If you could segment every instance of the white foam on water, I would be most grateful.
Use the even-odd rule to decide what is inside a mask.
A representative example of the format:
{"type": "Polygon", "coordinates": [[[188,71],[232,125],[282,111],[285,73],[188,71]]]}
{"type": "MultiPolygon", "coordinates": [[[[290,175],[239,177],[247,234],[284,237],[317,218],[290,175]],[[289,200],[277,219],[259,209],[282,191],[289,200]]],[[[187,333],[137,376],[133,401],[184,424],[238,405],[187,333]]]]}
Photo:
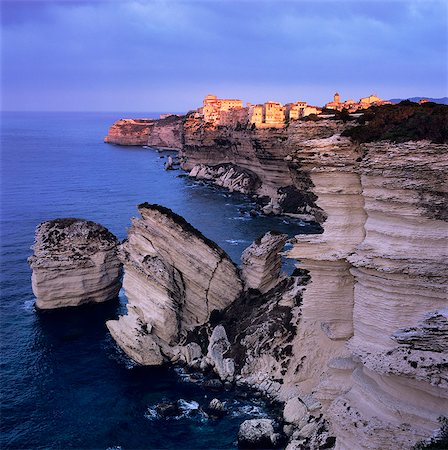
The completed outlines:
{"type": "Polygon", "coordinates": [[[35,310],[35,300],[33,299],[29,299],[31,300],[26,300],[23,304],[23,308],[25,311],[34,312],[35,310]]]}
{"type": "Polygon", "coordinates": [[[247,416],[253,418],[265,418],[269,416],[261,405],[249,404],[242,404],[238,401],[234,401],[232,409],[230,407],[232,417],[236,417],[247,416]]]}
{"type": "Polygon", "coordinates": [[[191,413],[199,410],[199,403],[193,400],[189,401],[183,399],[179,399],[177,403],[179,408],[182,412],[182,413],[186,415],[190,415],[191,413]]]}
{"type": "Polygon", "coordinates": [[[229,239],[224,241],[228,243],[231,245],[247,244],[251,242],[250,241],[241,239],[229,239]]]}
{"type": "Polygon", "coordinates": [[[155,420],[159,418],[160,418],[157,412],[155,407],[148,407],[148,408],[145,414],[144,415],[145,418],[151,421],[155,420]]]}
{"type": "Polygon", "coordinates": [[[252,217],[238,216],[236,217],[230,217],[226,219],[231,220],[238,220],[247,221],[252,219],[252,217]]]}

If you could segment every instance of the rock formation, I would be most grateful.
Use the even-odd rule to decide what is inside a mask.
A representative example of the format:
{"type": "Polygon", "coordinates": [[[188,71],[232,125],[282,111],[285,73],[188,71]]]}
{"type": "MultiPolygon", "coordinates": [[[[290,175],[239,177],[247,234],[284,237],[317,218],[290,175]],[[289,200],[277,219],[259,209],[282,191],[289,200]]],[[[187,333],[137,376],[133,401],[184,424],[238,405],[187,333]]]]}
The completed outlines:
{"type": "MultiPolygon", "coordinates": [[[[385,110],[400,133],[400,142],[375,141],[375,134],[357,129],[353,136],[365,136],[356,142],[343,134],[354,125],[335,120],[298,121],[277,129],[253,129],[244,125],[217,127],[208,126],[195,114],[187,115],[183,122],[182,165],[195,176],[211,179],[228,188],[266,197],[266,211],[289,213],[302,218],[315,219],[323,225],[323,235],[298,235],[288,256],[299,262],[297,271],[290,277],[277,276],[278,261],[274,255],[256,255],[261,244],[254,244],[243,259],[242,276],[248,288],[221,312],[188,333],[189,342],[201,345],[201,356],[196,347],[183,348],[183,354],[201,367],[213,365],[205,354],[211,341],[221,342],[213,352],[218,372],[224,368],[224,360],[233,360],[235,382],[249,384],[289,404],[292,400],[302,406],[296,418],[287,408],[289,448],[328,448],[336,436],[336,449],[411,449],[418,441],[427,439],[440,428],[439,417],[447,415],[448,389],[447,316],[448,255],[446,241],[448,233],[448,145],[425,140],[407,141],[410,123],[401,123],[390,108],[385,110]],[[256,174],[257,183],[245,182],[244,171],[256,174]]],[[[439,133],[440,142],[446,142],[443,133],[439,133]]]]}
{"type": "Polygon", "coordinates": [[[171,115],[163,119],[121,119],[117,121],[109,128],[108,135],[105,137],[104,142],[113,144],[131,146],[148,146],[156,148],[180,149],[182,145],[182,129],[183,117],[171,115]]]}
{"type": "Polygon", "coordinates": [[[113,144],[131,146],[139,146],[148,145],[148,141],[150,130],[152,130],[153,126],[156,121],[152,119],[120,119],[113,124],[109,129],[108,134],[105,138],[104,142],[113,144]]]}
{"type": "Polygon", "coordinates": [[[303,420],[288,429],[292,449],[305,445],[315,449],[331,441],[331,432],[336,438],[336,448],[409,449],[417,442],[431,436],[440,426],[438,419],[445,414],[448,397],[448,372],[446,311],[448,260],[446,241],[448,226],[446,215],[448,146],[424,141],[395,144],[384,142],[359,145],[336,134],[329,138],[305,139],[291,156],[309,176],[316,204],[326,216],[323,235],[298,235],[289,256],[300,261],[300,270],[292,277],[279,282],[276,288],[261,296],[250,291],[227,308],[219,322],[224,328],[230,344],[228,356],[234,358],[236,382],[252,385],[284,401],[297,398],[307,408],[303,420]]]}
{"type": "Polygon", "coordinates": [[[200,180],[208,180],[219,186],[221,186],[227,189],[231,192],[235,191],[247,194],[255,193],[261,185],[261,183],[257,175],[253,172],[249,170],[241,168],[232,164],[219,164],[215,166],[211,166],[202,164],[198,164],[193,167],[189,173],[190,177],[200,180]]]}
{"type": "Polygon", "coordinates": [[[285,244],[287,239],[287,235],[274,232],[268,232],[257,240],[242,253],[241,260],[242,264],[241,271],[242,277],[248,288],[256,289],[263,293],[267,292],[277,284],[279,280],[281,267],[281,259],[279,255],[285,244]]]}
{"type": "Polygon", "coordinates": [[[238,447],[245,449],[265,449],[276,448],[278,445],[278,440],[279,436],[275,433],[272,420],[268,419],[251,419],[243,422],[240,427],[238,434],[238,447]]]}
{"type": "Polygon", "coordinates": [[[304,173],[290,155],[291,148],[295,148],[299,140],[330,137],[346,128],[342,123],[330,120],[293,122],[287,128],[255,129],[249,127],[211,127],[194,115],[188,115],[185,120],[183,128],[184,139],[180,155],[182,168],[190,172],[190,176],[212,180],[217,184],[240,192],[252,194],[271,201],[272,205],[271,211],[290,213],[305,219],[324,220],[320,210],[316,209],[314,201],[316,197],[308,190],[311,185],[309,176],[304,173]],[[237,183],[233,179],[241,175],[241,182],[237,183]]]}
{"type": "Polygon", "coordinates": [[[44,222],[36,228],[35,242],[33,247],[34,253],[28,260],[32,270],[32,286],[34,294],[37,298],[36,305],[38,309],[50,309],[71,306],[76,306],[87,303],[98,303],[116,298],[121,287],[121,264],[117,255],[119,240],[104,227],[96,223],[80,219],[66,218],[44,222]]]}
{"type": "Polygon", "coordinates": [[[125,271],[123,284],[128,300],[128,313],[117,320],[106,322],[111,334],[123,350],[134,360],[144,365],[157,365],[168,359],[177,358],[193,350],[180,350],[178,345],[182,343],[188,331],[207,322],[212,312],[221,310],[232,303],[241,291],[242,285],[236,267],[224,251],[205,237],[182,218],[166,208],[156,205],[143,204],[139,206],[140,219],[134,219],[128,234],[128,238],[121,248],[120,255],[125,271]]]}

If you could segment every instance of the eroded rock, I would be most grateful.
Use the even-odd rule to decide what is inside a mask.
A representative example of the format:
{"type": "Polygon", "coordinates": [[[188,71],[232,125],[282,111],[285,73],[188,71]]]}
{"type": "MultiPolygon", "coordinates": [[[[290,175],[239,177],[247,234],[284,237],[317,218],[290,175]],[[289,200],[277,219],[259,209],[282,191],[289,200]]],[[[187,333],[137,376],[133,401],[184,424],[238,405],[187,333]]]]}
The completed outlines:
{"type": "Polygon", "coordinates": [[[261,182],[256,174],[250,170],[239,167],[232,164],[221,164],[213,166],[209,166],[204,164],[199,164],[192,168],[189,174],[190,177],[200,180],[208,180],[219,186],[226,188],[231,192],[239,192],[247,194],[255,193],[261,185],[261,182]]]}
{"type": "Polygon", "coordinates": [[[299,398],[295,397],[286,402],[283,413],[283,417],[285,422],[296,425],[299,425],[307,413],[307,409],[305,405],[301,402],[299,398]]]}
{"type": "Polygon", "coordinates": [[[286,242],[288,235],[271,231],[265,234],[258,239],[243,251],[241,258],[241,271],[242,277],[245,282],[247,287],[259,290],[261,293],[265,293],[275,286],[278,282],[280,277],[281,263],[281,257],[279,254],[286,242]]]}
{"type": "Polygon", "coordinates": [[[240,427],[238,434],[238,447],[244,449],[262,449],[275,448],[277,437],[274,432],[273,421],[270,419],[251,419],[243,422],[240,427]]]}
{"type": "MultiPolygon", "coordinates": [[[[138,207],[142,219],[134,219],[128,234],[128,238],[121,248],[120,257],[123,262],[125,274],[122,282],[128,298],[128,315],[120,317],[119,321],[108,321],[107,325],[113,337],[124,351],[133,359],[142,364],[159,364],[164,360],[176,359],[182,351],[179,346],[188,331],[208,321],[212,311],[223,309],[234,301],[242,291],[242,283],[239,277],[237,268],[224,251],[214,243],[206,238],[182,218],[166,208],[157,205],[143,204],[138,207]],[[151,353],[146,349],[150,340],[151,353]]],[[[186,350],[184,357],[191,360],[199,357],[196,346],[186,350]]],[[[226,361],[223,361],[223,368],[229,372],[226,361]]]]}
{"type": "Polygon", "coordinates": [[[230,344],[225,330],[222,325],[219,325],[214,328],[209,341],[207,356],[219,377],[224,381],[232,381],[235,373],[235,364],[233,359],[224,357],[230,347],[230,344]]]}
{"type": "Polygon", "coordinates": [[[33,292],[37,299],[36,306],[40,309],[49,309],[103,302],[116,298],[121,287],[121,263],[117,255],[119,242],[117,238],[102,225],[82,219],[65,218],[44,222],[36,228],[35,242],[32,248],[34,252],[28,261],[33,272],[32,277],[32,284],[33,292]]]}

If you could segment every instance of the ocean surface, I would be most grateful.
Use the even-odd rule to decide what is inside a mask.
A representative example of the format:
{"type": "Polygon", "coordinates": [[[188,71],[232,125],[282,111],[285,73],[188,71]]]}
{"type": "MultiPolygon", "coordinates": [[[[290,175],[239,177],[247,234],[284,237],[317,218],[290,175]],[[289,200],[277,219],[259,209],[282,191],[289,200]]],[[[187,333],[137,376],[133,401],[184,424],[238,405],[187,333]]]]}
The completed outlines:
{"type": "Polygon", "coordinates": [[[266,230],[276,229],[290,235],[317,232],[316,226],[282,218],[250,217],[251,202],[248,198],[195,182],[181,175],[181,171],[163,171],[165,155],[151,149],[107,145],[102,142],[109,125],[121,117],[157,117],[157,114],[83,113],[2,113],[1,170],[1,292],[0,312],[1,378],[0,445],[1,449],[113,449],[193,449],[234,448],[239,424],[247,418],[269,416],[272,412],[262,399],[249,397],[238,391],[214,393],[186,380],[182,373],[172,368],[145,368],[136,366],[116,347],[105,326],[105,321],[124,313],[126,300],[123,292],[116,302],[59,311],[35,312],[27,257],[31,255],[35,226],[43,221],[59,217],[78,217],[100,222],[123,240],[131,218],[137,214],[136,205],[143,202],[159,203],[172,209],[225,249],[237,263],[243,249],[266,230]],[[196,409],[207,404],[214,396],[226,401],[230,414],[221,420],[209,420],[196,409]],[[183,414],[170,420],[157,417],[153,407],[163,400],[181,400],[183,414]]]}

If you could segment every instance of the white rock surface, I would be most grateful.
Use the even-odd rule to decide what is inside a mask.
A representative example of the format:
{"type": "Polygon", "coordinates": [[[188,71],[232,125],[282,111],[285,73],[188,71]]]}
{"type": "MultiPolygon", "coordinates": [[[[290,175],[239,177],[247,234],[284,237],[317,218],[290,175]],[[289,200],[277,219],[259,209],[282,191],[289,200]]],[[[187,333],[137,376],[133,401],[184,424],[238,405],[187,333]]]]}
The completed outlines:
{"type": "Polygon", "coordinates": [[[233,359],[224,357],[230,346],[225,329],[222,325],[219,325],[214,328],[209,340],[207,357],[211,364],[222,381],[233,381],[235,370],[235,365],[233,359]]]}
{"type": "Polygon", "coordinates": [[[285,405],[283,413],[283,417],[286,422],[292,424],[298,425],[301,421],[307,414],[307,410],[306,406],[302,403],[298,397],[295,397],[288,400],[285,405]]]}
{"type": "Polygon", "coordinates": [[[281,262],[281,258],[280,253],[286,243],[287,235],[273,232],[268,232],[261,237],[244,250],[241,257],[241,275],[247,287],[257,289],[262,293],[267,292],[277,284],[280,278],[281,262]]]}
{"type": "Polygon", "coordinates": [[[40,309],[49,309],[103,302],[116,298],[121,287],[121,264],[117,255],[119,240],[103,226],[93,222],[81,219],[65,218],[44,222],[36,228],[35,242],[32,248],[35,253],[28,259],[32,272],[32,284],[33,292],[36,297],[36,307],[40,309]]]}
{"type": "Polygon", "coordinates": [[[238,443],[240,448],[271,448],[275,441],[275,436],[272,420],[268,419],[251,419],[243,422],[240,426],[238,434],[238,443]]]}
{"type": "MultiPolygon", "coordinates": [[[[118,321],[108,321],[107,325],[113,336],[122,349],[133,359],[142,364],[160,364],[161,360],[157,352],[152,351],[154,344],[158,346],[163,358],[170,359],[178,357],[183,338],[196,326],[204,324],[209,318],[212,311],[222,309],[232,303],[242,290],[242,284],[236,267],[225,252],[195,229],[182,218],[171,211],[158,205],[143,204],[138,207],[142,219],[134,219],[128,234],[128,238],[122,246],[120,256],[124,264],[124,275],[123,284],[128,300],[128,316],[122,316],[118,321]],[[149,355],[141,342],[151,340],[151,351],[149,355]],[[141,336],[142,326],[145,337],[141,336]]],[[[185,355],[188,359],[194,355],[185,355]]]]}
{"type": "Polygon", "coordinates": [[[226,188],[231,192],[239,192],[247,194],[254,193],[259,187],[261,183],[257,175],[252,171],[230,164],[222,164],[214,166],[211,166],[203,164],[198,164],[193,167],[189,173],[190,177],[200,180],[208,180],[219,186],[226,188]]]}

